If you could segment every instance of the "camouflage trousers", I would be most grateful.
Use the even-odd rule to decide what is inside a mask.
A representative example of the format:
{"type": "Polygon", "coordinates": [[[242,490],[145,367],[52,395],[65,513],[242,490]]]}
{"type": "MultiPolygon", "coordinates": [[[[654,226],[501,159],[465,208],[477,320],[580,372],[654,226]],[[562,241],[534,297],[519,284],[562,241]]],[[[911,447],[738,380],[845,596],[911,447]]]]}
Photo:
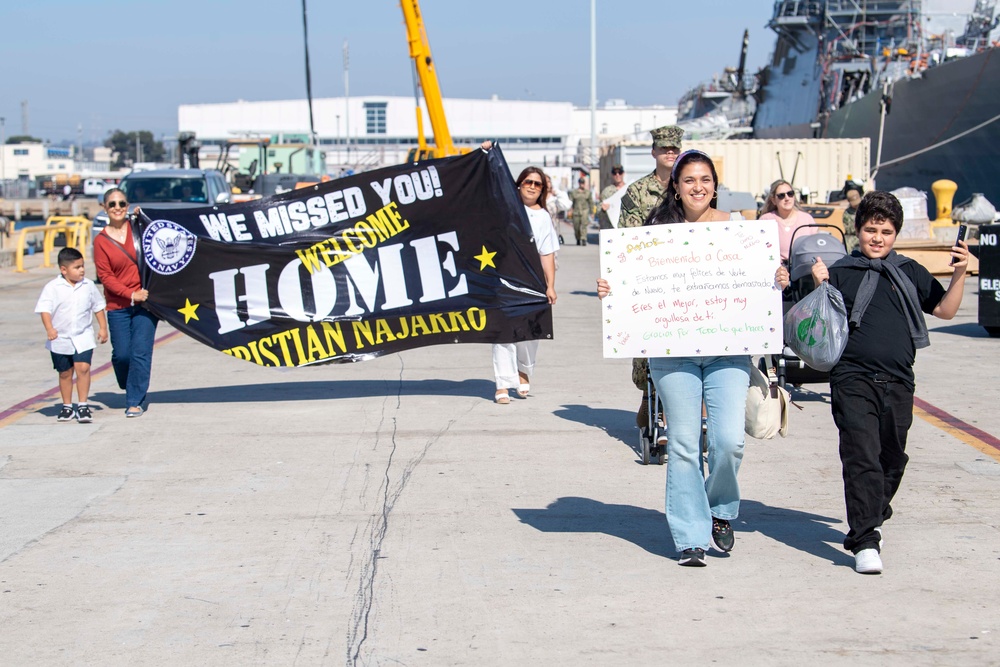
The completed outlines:
{"type": "Polygon", "coordinates": [[[648,359],[644,357],[642,358],[634,358],[632,361],[632,381],[638,389],[644,393],[647,391],[647,380],[649,368],[648,359]]]}
{"type": "Polygon", "coordinates": [[[588,217],[584,215],[573,215],[573,223],[576,241],[586,241],[587,237],[589,221],[588,217]]]}

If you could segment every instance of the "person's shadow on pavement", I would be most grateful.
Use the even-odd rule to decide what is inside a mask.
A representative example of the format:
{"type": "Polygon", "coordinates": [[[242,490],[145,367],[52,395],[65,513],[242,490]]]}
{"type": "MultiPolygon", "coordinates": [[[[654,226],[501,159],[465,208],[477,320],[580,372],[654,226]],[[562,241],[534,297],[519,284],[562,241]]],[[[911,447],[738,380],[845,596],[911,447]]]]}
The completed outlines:
{"type": "MultiPolygon", "coordinates": [[[[516,508],[511,509],[521,522],[542,532],[553,533],[603,533],[630,542],[652,554],[675,559],[677,555],[663,512],[629,505],[607,504],[594,499],[579,497],[561,497],[542,509],[516,508]]],[[[853,557],[838,546],[843,540],[843,533],[830,525],[843,523],[838,519],[792,509],[772,507],[756,501],[743,499],[741,503],[739,518],[731,523],[737,533],[758,532],[790,547],[840,566],[853,567],[853,557]]]]}
{"type": "Polygon", "coordinates": [[[839,519],[787,508],[773,507],[753,500],[741,499],[739,518],[732,523],[736,532],[758,532],[778,542],[821,559],[827,560],[836,565],[854,567],[854,557],[840,548],[844,538],[844,533],[832,525],[844,523],[839,519]]]}
{"type": "Polygon", "coordinates": [[[511,509],[521,522],[542,532],[565,533],[603,533],[632,543],[652,554],[668,558],[676,558],[677,554],[662,512],[630,505],[608,504],[593,499],[580,497],[561,497],[542,509],[516,508],[511,509]]]}
{"type": "Polygon", "coordinates": [[[560,409],[555,410],[553,414],[568,421],[574,422],[593,427],[605,432],[611,437],[622,441],[640,458],[639,432],[635,425],[635,413],[627,410],[607,408],[595,408],[585,405],[563,405],[560,409]]]}

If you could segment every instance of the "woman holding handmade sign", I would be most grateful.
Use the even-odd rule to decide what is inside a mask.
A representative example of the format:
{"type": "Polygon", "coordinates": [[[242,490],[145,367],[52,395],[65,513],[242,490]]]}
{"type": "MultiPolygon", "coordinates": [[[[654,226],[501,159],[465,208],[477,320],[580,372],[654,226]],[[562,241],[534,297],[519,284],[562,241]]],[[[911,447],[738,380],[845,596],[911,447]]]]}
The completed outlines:
{"type": "MultiPolygon", "coordinates": [[[[536,167],[528,167],[522,171],[515,181],[529,219],[536,248],[539,253],[546,283],[546,294],[549,304],[555,304],[557,297],[554,287],[555,275],[555,252],[559,249],[551,218],[545,207],[548,190],[546,174],[536,167]]],[[[526,398],[530,390],[530,377],[534,367],[538,346],[537,339],[514,343],[493,345],[493,360],[496,384],[495,402],[499,404],[508,404],[511,400],[507,389],[515,386],[519,397],[526,398]]],[[[489,147],[484,143],[483,148],[488,151],[489,147]]]]}
{"type": "MultiPolygon", "coordinates": [[[[666,496],[666,516],[675,546],[680,553],[679,564],[685,566],[705,566],[705,553],[711,544],[724,553],[733,550],[735,539],[730,522],[738,516],[740,497],[737,475],[743,455],[745,403],[749,382],[750,358],[745,353],[724,356],[650,357],[650,371],[669,426],[666,496]],[[707,408],[708,476],[704,475],[701,456],[702,404],[707,408]]],[[[645,225],[707,223],[739,219],[716,209],[718,178],[713,161],[701,151],[685,151],[675,162],[663,200],[651,213],[645,225]]],[[[774,279],[781,289],[788,285],[788,271],[779,265],[774,279]]],[[[598,279],[598,296],[602,299],[610,294],[610,285],[605,279],[598,279]]]]}

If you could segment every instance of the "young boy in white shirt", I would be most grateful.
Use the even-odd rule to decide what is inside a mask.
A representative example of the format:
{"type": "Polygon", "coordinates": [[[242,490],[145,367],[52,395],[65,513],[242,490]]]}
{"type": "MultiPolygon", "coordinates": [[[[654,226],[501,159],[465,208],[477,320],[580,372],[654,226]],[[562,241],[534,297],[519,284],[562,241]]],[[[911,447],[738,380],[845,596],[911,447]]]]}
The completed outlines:
{"type": "Polygon", "coordinates": [[[63,404],[56,420],[62,422],[71,421],[74,417],[81,423],[90,423],[93,419],[92,412],[87,402],[90,388],[90,369],[93,350],[96,346],[93,319],[97,319],[99,327],[96,340],[103,344],[109,339],[105,310],[105,299],[93,282],[85,277],[84,258],[75,248],[65,248],[58,253],[58,263],[61,275],[45,285],[36,305],[35,312],[40,314],[48,339],[46,347],[50,352],[54,367],[59,374],[59,386],[63,404]],[[76,383],[79,405],[74,408],[72,401],[73,377],[74,370],[77,378],[76,383]]]}

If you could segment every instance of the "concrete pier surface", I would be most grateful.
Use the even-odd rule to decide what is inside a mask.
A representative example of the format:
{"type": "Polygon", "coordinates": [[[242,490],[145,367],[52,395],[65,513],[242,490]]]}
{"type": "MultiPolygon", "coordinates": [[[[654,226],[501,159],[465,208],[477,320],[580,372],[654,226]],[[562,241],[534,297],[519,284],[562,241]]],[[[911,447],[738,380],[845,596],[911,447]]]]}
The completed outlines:
{"type": "Polygon", "coordinates": [[[554,341],[542,343],[530,398],[495,405],[490,350],[484,345],[428,347],[363,363],[282,370],[260,368],[211,350],[161,324],[154,358],[149,411],[139,419],[124,419],[124,398],[108,369],[110,345],[95,353],[94,423],[56,423],[56,383],[33,304],[52,271],[0,272],[0,663],[11,665],[606,665],[736,664],[987,665],[1000,663],[1000,422],[997,369],[1000,344],[976,325],[976,284],[969,279],[962,310],[950,323],[929,318],[932,346],[917,353],[918,409],[909,437],[910,464],[885,532],[884,575],[860,576],[841,544],[847,524],[828,385],[809,385],[797,390],[788,438],[748,442],[740,478],[743,500],[732,554],[710,552],[706,569],[679,568],[663,514],[665,467],[639,465],[629,362],[601,358],[597,246],[564,246],[559,255],[554,341]]]}

